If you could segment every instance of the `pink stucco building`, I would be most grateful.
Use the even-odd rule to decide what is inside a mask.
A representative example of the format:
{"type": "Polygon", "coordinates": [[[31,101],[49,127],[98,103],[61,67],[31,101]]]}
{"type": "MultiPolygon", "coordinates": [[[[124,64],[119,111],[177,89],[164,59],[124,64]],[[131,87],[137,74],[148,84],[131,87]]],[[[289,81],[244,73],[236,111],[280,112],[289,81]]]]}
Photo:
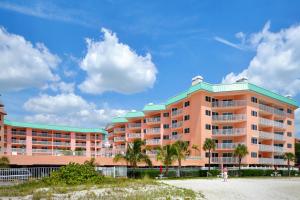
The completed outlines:
{"type": "Polygon", "coordinates": [[[216,143],[216,148],[213,152],[211,161],[214,166],[225,165],[231,166],[238,162],[233,155],[234,148],[239,144],[245,144],[248,148],[249,154],[242,160],[243,164],[250,167],[255,166],[282,166],[287,165],[282,156],[286,152],[294,152],[295,138],[294,112],[297,107],[297,103],[289,97],[280,95],[250,83],[245,78],[231,84],[210,84],[203,81],[202,77],[198,76],[192,80],[192,85],[185,91],[169,99],[164,104],[148,104],[140,111],[132,111],[123,116],[114,118],[105,130],[100,128],[94,129],[85,129],[60,126],[13,122],[5,119],[4,105],[0,103],[1,153],[9,157],[12,164],[21,165],[62,165],[71,161],[82,162],[94,156],[99,165],[120,165],[125,163],[113,163],[112,158],[117,153],[125,153],[127,144],[138,138],[145,140],[147,146],[153,148],[146,153],[153,158],[154,165],[160,165],[155,159],[156,152],[155,147],[172,143],[178,140],[189,141],[190,154],[183,165],[190,166],[206,166],[208,162],[207,154],[201,149],[206,138],[213,138],[216,143]],[[192,147],[198,146],[198,150],[192,147]]]}

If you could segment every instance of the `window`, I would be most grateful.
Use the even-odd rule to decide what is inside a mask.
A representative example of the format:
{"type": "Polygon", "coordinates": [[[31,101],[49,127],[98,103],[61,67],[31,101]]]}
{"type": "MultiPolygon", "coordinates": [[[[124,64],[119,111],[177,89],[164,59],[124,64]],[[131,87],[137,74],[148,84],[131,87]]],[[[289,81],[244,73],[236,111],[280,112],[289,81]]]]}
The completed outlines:
{"type": "Polygon", "coordinates": [[[287,148],[292,148],[292,144],[288,143],[287,146],[287,148]]]}
{"type": "Polygon", "coordinates": [[[290,137],[292,137],[292,133],[291,132],[287,132],[287,136],[290,137]]]}
{"type": "Polygon", "coordinates": [[[169,113],[163,113],[163,117],[169,117],[169,113]]]}
{"type": "Polygon", "coordinates": [[[290,125],[292,125],[292,121],[288,120],[287,119],[287,124],[290,125]]]}
{"type": "Polygon", "coordinates": [[[205,127],[207,130],[211,130],[211,125],[210,124],[206,124],[205,127]]]}
{"type": "Polygon", "coordinates": [[[146,129],[143,129],[143,132],[146,133],[146,129]]]}
{"type": "Polygon", "coordinates": [[[207,110],[206,109],[205,113],[207,116],[211,116],[211,111],[207,110]]]}
{"type": "Polygon", "coordinates": [[[184,133],[187,133],[185,134],[190,133],[190,129],[189,128],[185,128],[184,131],[184,133]]]}
{"type": "Polygon", "coordinates": [[[252,137],[251,140],[252,145],[253,144],[257,144],[258,141],[257,138],[252,137]]]}
{"type": "Polygon", "coordinates": [[[292,114],[294,112],[290,109],[287,109],[287,113],[292,114]]]}
{"type": "Polygon", "coordinates": [[[146,123],[146,119],[144,119],[143,122],[146,123]]]}
{"type": "Polygon", "coordinates": [[[251,152],[251,157],[253,158],[257,158],[257,152],[251,152]]]}
{"type": "Polygon", "coordinates": [[[169,124],[164,124],[163,127],[165,129],[169,129],[169,124]]]}
{"type": "Polygon", "coordinates": [[[172,134],[173,136],[178,134],[176,131],[174,132],[172,132],[172,134]]]}
{"type": "Polygon", "coordinates": [[[165,140],[169,140],[169,135],[164,135],[163,138],[165,140]]]}
{"type": "Polygon", "coordinates": [[[206,96],[205,99],[207,102],[211,102],[211,97],[206,96]]]}
{"type": "Polygon", "coordinates": [[[189,103],[191,102],[187,101],[185,102],[184,103],[184,107],[187,107],[191,104],[189,103]]]}
{"type": "Polygon", "coordinates": [[[190,115],[185,115],[184,118],[185,122],[186,121],[190,119],[190,115]]]}
{"type": "Polygon", "coordinates": [[[255,111],[251,111],[251,115],[257,117],[257,112],[255,111]]]}
{"type": "Polygon", "coordinates": [[[255,97],[251,97],[251,101],[254,103],[257,103],[257,98],[255,97]]]}
{"type": "Polygon", "coordinates": [[[253,130],[257,130],[257,125],[253,124],[251,126],[252,131],[253,130]]]}

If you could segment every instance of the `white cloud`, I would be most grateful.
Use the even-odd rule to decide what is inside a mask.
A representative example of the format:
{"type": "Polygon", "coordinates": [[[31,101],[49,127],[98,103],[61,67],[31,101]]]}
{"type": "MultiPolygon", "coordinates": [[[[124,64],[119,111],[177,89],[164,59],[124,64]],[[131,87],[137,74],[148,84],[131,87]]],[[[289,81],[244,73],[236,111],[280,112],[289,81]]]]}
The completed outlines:
{"type": "Polygon", "coordinates": [[[293,26],[276,32],[270,32],[270,24],[268,21],[262,31],[251,35],[247,39],[247,44],[256,51],[256,54],[246,69],[239,73],[230,73],[223,79],[222,83],[228,83],[233,82],[242,77],[248,77],[249,81],[261,86],[285,95],[289,94],[294,96],[300,92],[300,25],[293,26]]]}
{"type": "MultiPolygon", "coordinates": [[[[241,45],[233,43],[223,38],[217,36],[213,38],[215,39],[213,40],[215,40],[228,46],[238,49],[242,50],[243,48],[242,49],[241,45]]],[[[240,36],[239,34],[238,36],[240,36]]]]}
{"type": "Polygon", "coordinates": [[[63,81],[59,81],[61,82],[53,82],[49,84],[42,88],[45,89],[43,90],[50,89],[55,92],[68,93],[73,93],[75,89],[75,83],[67,83],[63,81]]]}
{"type": "Polygon", "coordinates": [[[34,114],[25,116],[25,120],[31,122],[54,124],[68,125],[86,127],[95,127],[104,126],[111,121],[112,117],[118,116],[124,114],[125,114],[126,110],[120,109],[113,109],[107,106],[101,107],[103,108],[98,108],[95,104],[88,102],[80,96],[73,93],[69,93],[67,94],[61,94],[54,96],[50,96],[45,94],[29,99],[24,105],[24,109],[29,112],[31,112],[34,114]]]}
{"type": "Polygon", "coordinates": [[[0,68],[1,66],[0,75],[0,91],[15,91],[31,87],[41,87],[48,81],[54,81],[60,78],[52,72],[56,68],[60,61],[59,57],[51,53],[43,44],[39,43],[34,45],[30,42],[25,40],[24,37],[18,35],[12,34],[7,32],[4,28],[0,27],[0,68]]]}
{"type": "Polygon", "coordinates": [[[90,39],[87,39],[87,53],[80,63],[82,69],[87,72],[87,78],[79,87],[83,92],[97,94],[107,91],[113,91],[125,94],[129,94],[139,92],[152,87],[156,79],[157,70],[151,59],[151,55],[147,54],[144,56],[139,55],[135,52],[127,45],[120,42],[115,33],[103,28],[104,37],[102,41],[94,41],[90,39]]]}

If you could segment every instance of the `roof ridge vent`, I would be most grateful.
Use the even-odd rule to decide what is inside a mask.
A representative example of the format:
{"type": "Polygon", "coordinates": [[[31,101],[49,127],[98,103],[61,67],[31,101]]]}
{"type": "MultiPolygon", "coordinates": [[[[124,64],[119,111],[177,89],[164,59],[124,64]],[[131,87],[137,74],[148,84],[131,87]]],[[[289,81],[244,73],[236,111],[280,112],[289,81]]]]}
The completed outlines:
{"type": "Polygon", "coordinates": [[[248,78],[246,77],[243,77],[239,78],[237,81],[236,79],[236,83],[244,82],[248,82],[248,78]]]}
{"type": "Polygon", "coordinates": [[[202,76],[198,75],[192,78],[192,86],[196,85],[204,81],[203,80],[204,78],[202,76]]]}
{"type": "Polygon", "coordinates": [[[135,112],[137,111],[133,109],[132,111],[131,109],[131,112],[135,112]]]}
{"type": "Polygon", "coordinates": [[[149,103],[147,104],[149,105],[153,105],[155,104],[151,102],[149,103]]]}

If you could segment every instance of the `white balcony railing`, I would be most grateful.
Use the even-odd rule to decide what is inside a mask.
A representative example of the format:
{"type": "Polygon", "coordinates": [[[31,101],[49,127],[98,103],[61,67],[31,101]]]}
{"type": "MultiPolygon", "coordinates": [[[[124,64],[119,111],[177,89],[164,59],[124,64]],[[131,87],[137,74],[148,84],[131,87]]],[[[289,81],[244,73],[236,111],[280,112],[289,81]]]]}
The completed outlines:
{"type": "Polygon", "coordinates": [[[258,161],[259,159],[259,164],[273,164],[273,159],[271,158],[259,158],[258,161]]]}
{"type": "Polygon", "coordinates": [[[161,121],[160,117],[155,117],[151,118],[146,118],[146,123],[159,123],[161,121]]]}
{"type": "Polygon", "coordinates": [[[172,116],[176,116],[182,114],[183,113],[183,109],[176,109],[178,110],[173,110],[172,112],[172,116]]]}
{"type": "Polygon", "coordinates": [[[212,102],[212,107],[221,107],[223,108],[226,107],[224,108],[229,107],[236,107],[245,106],[247,102],[246,100],[233,100],[231,101],[218,101],[212,102]]]}
{"type": "Polygon", "coordinates": [[[277,121],[271,120],[264,118],[260,118],[259,121],[260,124],[263,125],[273,127],[285,128],[286,127],[285,124],[277,121]]]}
{"type": "Polygon", "coordinates": [[[273,107],[262,104],[259,104],[259,108],[264,111],[274,114],[282,116],[285,116],[286,114],[284,111],[273,107]]]}
{"type": "Polygon", "coordinates": [[[237,146],[239,145],[237,144],[243,144],[241,143],[217,143],[216,145],[216,149],[233,149],[237,146]]]}
{"type": "Polygon", "coordinates": [[[169,139],[172,140],[177,140],[181,139],[181,135],[177,134],[178,135],[170,135],[169,139]]]}
{"type": "Polygon", "coordinates": [[[50,138],[53,136],[50,134],[44,133],[40,133],[32,132],[32,136],[37,137],[46,137],[50,138]]]}
{"type": "Polygon", "coordinates": [[[125,137],[114,137],[114,142],[121,142],[125,141],[125,137]]]}
{"type": "Polygon", "coordinates": [[[274,152],[283,153],[284,151],[284,147],[276,146],[274,146],[274,152]]]}
{"type": "Polygon", "coordinates": [[[178,121],[180,122],[172,123],[172,128],[178,128],[182,127],[183,123],[182,121],[178,121]]]}
{"type": "Polygon", "coordinates": [[[52,154],[52,150],[50,149],[32,149],[32,153],[36,153],[47,154],[52,154]]]}
{"type": "Polygon", "coordinates": [[[129,123],[128,126],[130,128],[141,128],[141,123],[129,123]]]}
{"type": "Polygon", "coordinates": [[[273,152],[273,148],[274,149],[272,145],[268,145],[260,144],[259,147],[259,151],[273,152]]]}
{"type": "Polygon", "coordinates": [[[149,145],[160,145],[161,144],[161,140],[159,139],[148,139],[150,140],[146,140],[146,144],[149,145]]]}
{"type": "Polygon", "coordinates": [[[13,152],[16,152],[18,154],[25,154],[26,153],[26,149],[24,148],[11,148],[12,153],[13,152]]]}
{"type": "Polygon", "coordinates": [[[43,145],[52,145],[52,142],[50,141],[34,141],[33,139],[32,144],[43,145]]]}
{"type": "Polygon", "coordinates": [[[276,134],[275,132],[274,136],[274,140],[280,141],[284,141],[284,136],[280,134],[276,134]]]}
{"type": "Polygon", "coordinates": [[[275,135],[271,132],[269,132],[259,131],[259,138],[264,139],[273,139],[273,135],[275,135]]]}
{"type": "Polygon", "coordinates": [[[283,159],[274,159],[274,164],[277,165],[286,165],[286,161],[283,159]]]}
{"type": "Polygon", "coordinates": [[[12,143],[17,144],[26,144],[26,140],[22,140],[12,139],[12,143]]]}
{"type": "Polygon", "coordinates": [[[23,135],[21,136],[25,135],[24,136],[26,135],[26,131],[12,131],[12,133],[11,131],[12,135],[23,135]]]}
{"type": "Polygon", "coordinates": [[[158,128],[148,128],[150,129],[146,129],[146,134],[160,134],[160,130],[162,129],[158,128]]]}
{"type": "Polygon", "coordinates": [[[53,142],[53,145],[60,146],[70,146],[71,145],[70,142],[53,142]]]}
{"type": "Polygon", "coordinates": [[[214,129],[212,130],[212,134],[216,136],[235,136],[242,135],[246,134],[245,129],[246,128],[234,128],[230,129],[214,129]]]}
{"type": "Polygon", "coordinates": [[[124,126],[123,128],[114,128],[114,132],[124,132],[125,130],[124,126]]]}
{"type": "Polygon", "coordinates": [[[214,121],[241,121],[246,120],[246,115],[244,114],[233,114],[231,115],[213,115],[212,118],[214,121]]]}
{"type": "Polygon", "coordinates": [[[212,163],[220,163],[233,164],[238,163],[238,159],[235,157],[212,157],[211,159],[212,163]]]}
{"type": "Polygon", "coordinates": [[[129,133],[128,136],[128,138],[141,138],[141,133],[129,133]]]}

